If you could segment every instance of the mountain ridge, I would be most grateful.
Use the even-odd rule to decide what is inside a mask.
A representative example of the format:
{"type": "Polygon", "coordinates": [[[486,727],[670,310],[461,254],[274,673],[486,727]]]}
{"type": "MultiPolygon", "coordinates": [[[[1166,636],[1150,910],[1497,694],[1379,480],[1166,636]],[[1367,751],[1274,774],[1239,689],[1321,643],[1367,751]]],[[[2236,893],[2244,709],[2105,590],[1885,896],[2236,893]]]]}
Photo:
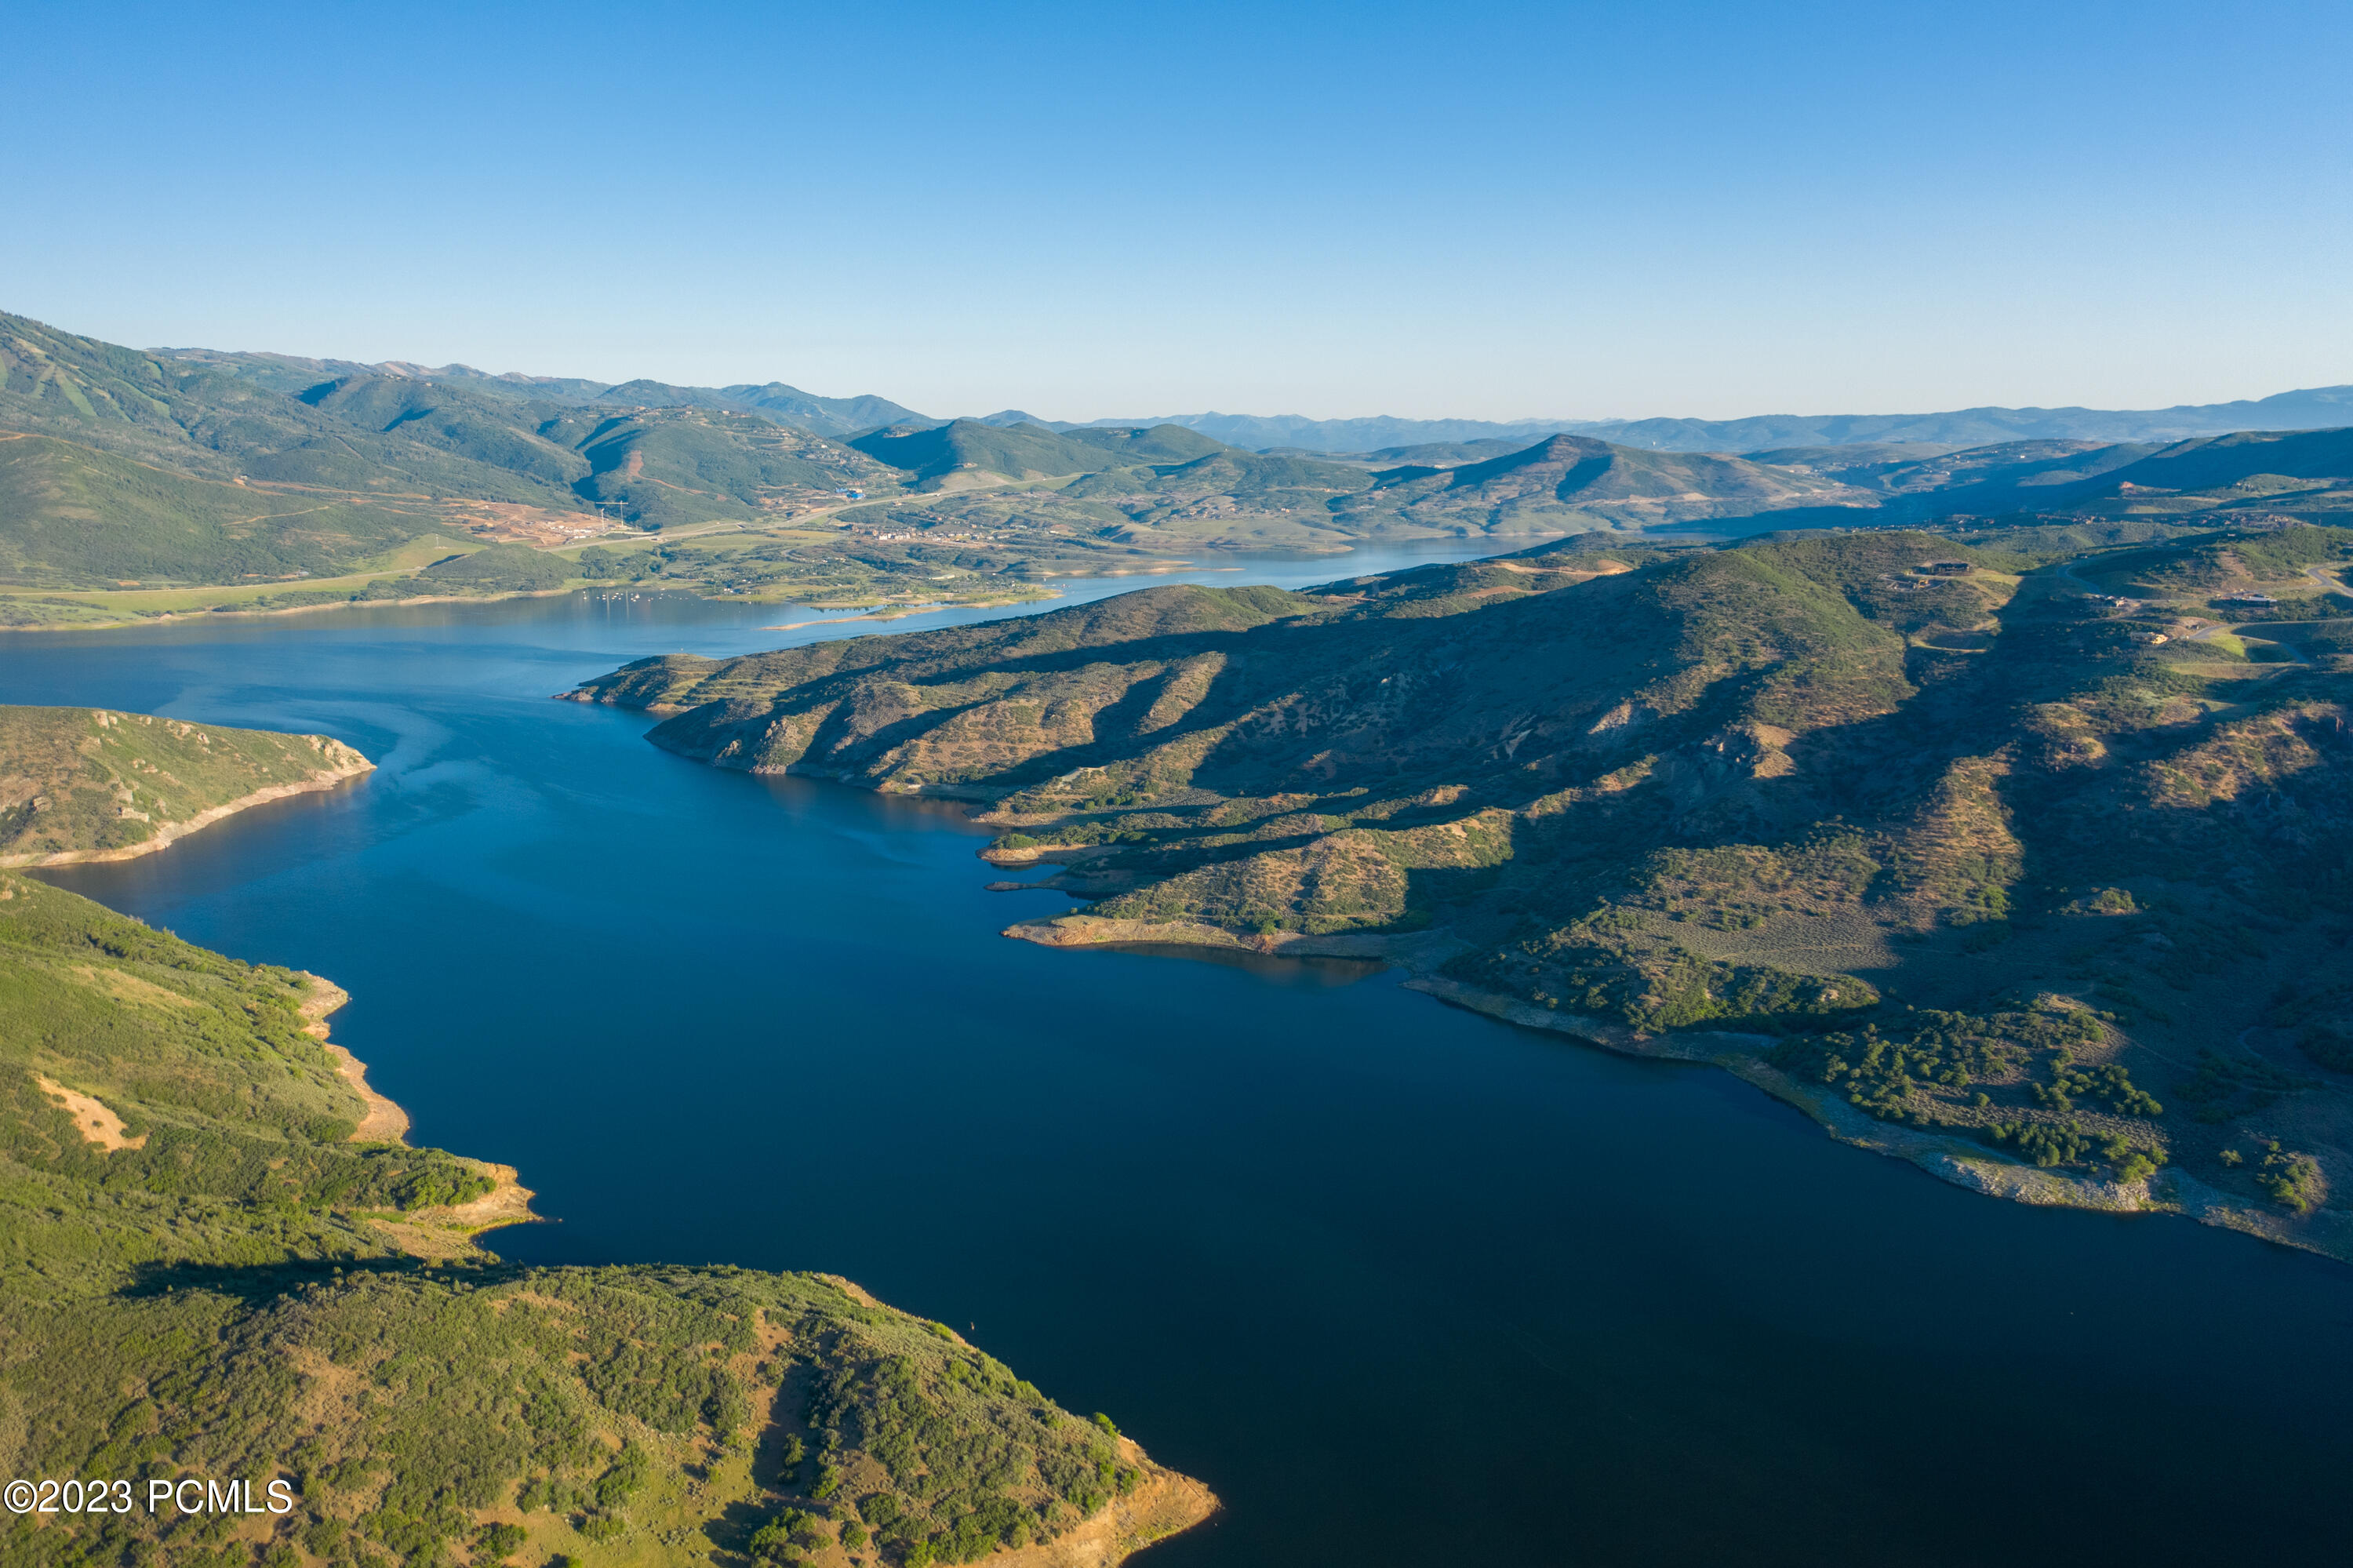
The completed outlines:
{"type": "MultiPolygon", "coordinates": [[[[1015,408],[969,418],[990,425],[1029,424],[1058,434],[1085,429],[1178,425],[1250,450],[1284,446],[1338,454],[1373,452],[1386,447],[1580,434],[1652,450],[1747,453],[1774,448],[1896,442],[1978,446],[2020,440],[2164,441],[2249,429],[2288,430],[2353,424],[2353,383],[2294,389],[2259,398],[2141,409],[1984,405],[1957,409],[1880,414],[1765,414],[1715,420],[1675,417],[1491,419],[1377,416],[1326,418],[1293,414],[1250,415],[1218,411],[1056,421],[1015,408]]],[[[642,401],[642,406],[705,406],[758,413],[828,436],[859,434],[885,424],[948,424],[873,394],[828,398],[778,381],[702,388],[638,378],[616,383],[483,371],[457,363],[434,369],[396,360],[368,364],[251,352],[163,347],[146,352],[260,378],[286,379],[309,367],[322,379],[360,372],[457,381],[549,401],[642,401]]]]}

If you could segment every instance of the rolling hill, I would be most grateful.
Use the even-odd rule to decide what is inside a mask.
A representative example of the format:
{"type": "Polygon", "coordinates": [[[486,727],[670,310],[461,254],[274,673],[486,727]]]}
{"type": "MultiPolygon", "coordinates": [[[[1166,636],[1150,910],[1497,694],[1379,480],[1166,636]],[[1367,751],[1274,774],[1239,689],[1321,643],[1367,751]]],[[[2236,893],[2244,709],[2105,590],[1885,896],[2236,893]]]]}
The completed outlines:
{"type": "Polygon", "coordinates": [[[1558,434],[1520,451],[1449,468],[1408,465],[1377,473],[1373,489],[1335,507],[1341,518],[1361,524],[1385,514],[1431,527],[1504,535],[1560,533],[1607,527],[1636,527],[1733,514],[1751,515],[1788,506],[1843,504],[1866,500],[1861,493],[1836,481],[1730,457],[1644,452],[1588,438],[1558,434]]]}
{"type": "Polygon", "coordinates": [[[1009,480],[1057,477],[1100,471],[1115,463],[1116,454],[1103,444],[1068,439],[1033,425],[993,426],[976,419],[958,419],[934,426],[894,426],[855,438],[847,444],[877,461],[907,474],[916,489],[934,491],[1009,480]]]}
{"type": "Polygon", "coordinates": [[[2317,517],[2353,503],[2353,430],[2247,431],[2166,444],[2007,443],[1849,475],[1858,483],[1887,493],[1893,515],[1917,518],[1960,514],[1990,514],[2027,511],[2075,511],[2090,516],[2156,511],[2179,516],[2212,512],[2221,522],[2232,511],[2284,512],[2317,517]]]}
{"type": "Polygon", "coordinates": [[[762,385],[741,384],[717,388],[678,387],[649,380],[633,380],[602,389],[590,402],[648,408],[702,408],[752,414],[819,436],[844,437],[892,424],[925,423],[925,417],[888,399],[870,395],[843,398],[819,397],[776,381],[762,385]]]}
{"type": "Polygon", "coordinates": [[[712,387],[684,387],[642,378],[611,384],[579,378],[488,373],[458,363],[434,368],[403,362],[364,363],[262,353],[231,353],[195,348],[158,348],[155,356],[217,370],[286,394],[295,394],[323,382],[356,377],[397,379],[454,387],[485,397],[569,407],[608,406],[616,408],[691,408],[753,413],[816,434],[839,437],[887,424],[928,422],[923,415],[880,397],[827,397],[777,382],[712,387]]]}
{"type": "MultiPolygon", "coordinates": [[[[986,419],[924,420],[884,398],[818,398],[778,381],[714,388],[534,376],[184,349],[146,355],[0,315],[0,435],[28,439],[0,461],[0,577],[26,588],[255,583],[373,569],[430,533],[563,545],[610,524],[656,531],[707,522],[778,525],[854,490],[881,500],[986,487],[1022,499],[946,529],[992,552],[955,568],[986,575],[1071,570],[1102,548],[1176,556],[1202,549],[1340,549],[1363,538],[1540,536],[1588,530],[1699,529],[1740,535],[1791,527],[1899,525],[1949,515],[2189,516],[2208,512],[2316,516],[2353,503],[2353,450],[2323,436],[2242,431],[2169,443],[2082,436],[2104,421],[2146,431],[2221,418],[2342,414],[2344,388],[2128,417],[2083,410],[1968,410],[1951,415],[1631,425],[1518,440],[1478,421],[1290,422],[1279,432],[1372,455],[1340,462],[1314,450],[1260,452],[1219,440],[1214,418],[1046,428],[1008,410],[986,419]],[[1395,436],[1408,427],[1434,440],[1363,448],[1377,429],[1395,436]],[[1752,456],[1667,449],[1703,439],[1752,456]],[[2005,439],[1963,447],[1948,437],[1989,430],[2005,439]],[[835,440],[869,418],[895,421],[835,440]]],[[[894,546],[939,531],[944,520],[911,511],[881,527],[894,546]]]]}
{"type": "Polygon", "coordinates": [[[221,373],[65,334],[17,317],[0,315],[0,429],[47,434],[198,478],[232,481],[240,476],[348,493],[423,499],[470,498],[578,509],[560,470],[510,408],[462,392],[373,376],[349,377],[304,389],[311,397],[274,390],[221,373]]]}
{"type": "Polygon", "coordinates": [[[0,431],[0,581],[33,587],[215,584],[328,576],[355,567],[436,528],[438,514],[417,504],[328,493],[289,492],[186,477],[119,455],[49,437],[0,431]]]}
{"type": "MultiPolygon", "coordinates": [[[[649,528],[714,519],[754,520],[830,498],[841,487],[895,492],[893,472],[845,446],[718,398],[708,405],[649,408],[585,395],[583,384],[467,372],[457,377],[272,355],[150,355],[65,334],[19,317],[0,317],[0,578],[23,586],[98,588],[122,582],[225,585],[350,571],[427,534],[564,518],[591,528],[599,517],[649,528]]],[[[749,388],[741,402],[766,407],[789,389],[749,388]]],[[[862,414],[897,409],[837,399],[862,414]]]]}
{"type": "MultiPolygon", "coordinates": [[[[579,697],[670,713],[648,738],[714,765],[974,799],[1006,830],[988,858],[1042,869],[1092,907],[1007,931],[1049,946],[1150,942],[1389,958],[1449,1000],[1636,1053],[1717,1062],[1805,1108],[1839,1137],[1905,1157],[1973,1190],[2034,1202],[2175,1210],[2345,1257],[2353,1248],[2353,994],[2343,956],[2353,916],[2353,624],[2314,598],[2322,620],[2213,636],[2201,585],[2160,603],[2094,598],[2071,573],[2099,568],[2043,529],[1987,530],[1962,540],[1889,529],[1659,552],[1570,540],[1496,560],[1354,579],[1307,593],[1164,588],[998,626],[855,640],[729,661],[649,659],[588,683],[579,697]]],[[[2130,551],[2137,582],[2269,560],[2341,559],[2343,535],[2309,531],[2130,551]]]]}
{"type": "Polygon", "coordinates": [[[886,492],[900,488],[894,471],[847,447],[747,413],[693,408],[664,408],[604,416],[586,410],[565,413],[541,429],[571,439],[589,471],[574,488],[592,501],[614,504],[631,524],[649,529],[714,518],[753,518],[779,506],[823,502],[843,486],[886,492]]]}

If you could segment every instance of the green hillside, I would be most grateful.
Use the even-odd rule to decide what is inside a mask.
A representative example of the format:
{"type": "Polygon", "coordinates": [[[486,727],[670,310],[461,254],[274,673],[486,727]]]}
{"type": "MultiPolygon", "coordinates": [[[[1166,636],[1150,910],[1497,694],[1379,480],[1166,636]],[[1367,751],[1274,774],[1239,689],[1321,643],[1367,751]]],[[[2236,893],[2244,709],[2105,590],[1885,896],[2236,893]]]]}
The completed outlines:
{"type": "MultiPolygon", "coordinates": [[[[617,518],[650,529],[715,520],[758,521],[822,502],[844,486],[888,494],[901,488],[893,471],[839,444],[717,399],[714,408],[610,408],[569,382],[465,373],[452,379],[273,355],[158,356],[81,338],[14,316],[0,319],[0,575],[23,586],[97,587],[118,581],[223,584],[348,571],[424,533],[493,527],[482,506],[527,508],[521,520],[617,518]]],[[[850,412],[879,412],[854,399],[839,401],[850,412]]]]}
{"type": "Polygon", "coordinates": [[[2341,984],[2343,932],[2353,927],[2353,671],[2343,605],[2308,577],[2305,614],[2217,631],[2201,560],[2268,582],[2346,558],[2332,531],[2293,530],[2063,559],[2052,565],[1938,535],[1882,530],[1661,553],[1559,544],[1491,562],[1430,567],[1268,598],[1162,588],[1005,627],[857,641],[731,661],[650,660],[588,685],[586,697],[674,711],[649,738],[724,767],[797,772],[980,800],[1008,830],[991,858],[1042,867],[1092,908],[1009,933],[1051,945],[1160,940],[1393,958],[1441,996],[1631,1051],[1715,1060],[1805,1107],[1841,1137],[1904,1155],[1978,1190],[2036,1201],[2174,1209],[2353,1256],[2353,989],[2341,984]],[[2169,560],[2182,580],[2147,599],[2094,597],[2113,569],[2147,586],[2169,560]]]}
{"type": "Polygon", "coordinates": [[[2182,491],[2211,491],[2265,475],[2319,482],[2353,480],[2353,428],[2289,432],[2247,431],[2182,443],[2154,452],[2104,476],[2109,482],[2182,491]]]}
{"type": "Polygon", "coordinates": [[[324,736],[256,731],[82,708],[0,706],[0,866],[119,858],[165,845],[193,828],[259,796],[283,795],[325,787],[366,771],[373,766],[354,749],[324,736]]]}
{"type": "MultiPolygon", "coordinates": [[[[1429,442],[1387,448],[1363,454],[1364,459],[1379,467],[1417,466],[1449,467],[1502,457],[1528,450],[1535,443],[1527,440],[1510,440],[1489,438],[1467,441],[1429,442]]],[[[1753,453],[1760,461],[1772,460],[1753,453]]]]}
{"type": "Polygon", "coordinates": [[[1695,453],[1643,451],[1584,438],[1559,434],[1519,451],[1445,469],[1411,465],[1380,472],[1374,489],[1335,508],[1337,517],[1361,525],[1385,514],[1429,526],[1479,533],[1544,534],[1607,527],[1631,527],[1865,499],[1845,483],[1801,471],[1771,468],[1742,459],[1695,453]]]}
{"type": "Polygon", "coordinates": [[[541,429],[554,440],[567,440],[586,461],[589,472],[575,487],[592,501],[616,504],[629,523],[649,529],[716,518],[754,518],[772,505],[824,502],[843,486],[884,493],[901,487],[893,471],[846,447],[745,413],[693,409],[650,409],[627,415],[565,414],[541,429]]]}
{"type": "Polygon", "coordinates": [[[917,489],[936,490],[972,483],[1092,472],[1111,465],[1105,448],[1064,437],[1031,425],[992,426],[975,419],[957,419],[944,425],[921,428],[900,426],[876,430],[852,440],[849,444],[879,462],[902,471],[917,489]]]}
{"type": "Polygon", "coordinates": [[[1223,444],[1179,425],[1163,425],[1149,427],[1098,427],[1076,429],[1062,432],[1064,440],[1099,448],[1111,456],[1112,465],[1125,467],[1183,463],[1227,450],[1223,444]]]}
{"type": "Polygon", "coordinates": [[[79,337],[0,313],[0,429],[47,434],[194,477],[229,481],[240,476],[361,494],[429,500],[460,496],[578,510],[563,462],[518,426],[512,404],[426,383],[365,374],[286,393],[221,371],[79,337]]]}
{"type": "MultiPolygon", "coordinates": [[[[782,383],[694,387],[204,351],[133,351],[0,315],[0,432],[69,443],[22,448],[0,471],[0,579],[31,589],[95,588],[120,582],[228,586],[353,574],[427,534],[568,546],[601,523],[698,535],[712,524],[771,535],[712,579],[730,591],[781,593],[789,578],[844,601],[910,603],[923,564],[963,602],[996,577],[1034,578],[1230,550],[1340,551],[1359,541],[1664,530],[1736,537],[1795,527],[1903,526],[1945,517],[2044,516],[2052,526],[2122,517],[2327,517],[2353,511],[2353,453],[2341,432],[2243,433],[2156,448],[2048,435],[1958,450],[1903,420],[1732,421],[1725,435],[1805,434],[1813,439],[1747,458],[1642,447],[1630,425],[1612,441],[1564,433],[1521,443],[1470,421],[1430,425],[1430,433],[1467,438],[1383,450],[1390,466],[1223,446],[1210,432],[1290,424],[1222,417],[1050,430],[1012,413],[932,425],[881,397],[820,398],[782,383]],[[987,511],[877,510],[813,573],[809,540],[783,537],[855,493],[887,503],[984,489],[1008,493],[987,511]],[[1823,435],[1871,436],[1862,444],[1823,445],[1823,435]]],[[[0,607],[9,624],[86,620],[92,608],[18,600],[0,607]]],[[[1978,409],[1952,428],[2037,431],[2075,426],[1978,409]]],[[[2330,408],[2331,393],[2246,407],[2274,412],[2330,408]]],[[[353,584],[341,597],[399,597],[398,588],[353,584]]],[[[1652,430],[1671,449],[1691,433],[1652,430]]]]}
{"type": "Polygon", "coordinates": [[[470,1231],[523,1215],[512,1171],[396,1142],[353,1140],[371,1107],[311,1023],[341,997],[312,976],[224,959],[22,875],[0,875],[0,1468],[14,1476],[122,1478],[136,1489],[130,1511],[57,1515],[8,1534],[0,1559],[13,1564],[170,1563],[178,1568],[518,1562],[629,1564],[719,1553],[721,1561],[923,1566],[994,1557],[1010,1568],[1046,1568],[1056,1539],[1084,1529],[1105,1563],[1206,1515],[1215,1499],[1150,1461],[1103,1417],[1082,1421],[944,1327],[892,1310],[837,1277],[708,1267],[520,1268],[469,1245],[470,1231]],[[253,1512],[147,1510],[147,1482],[252,1479],[253,1512]]]}
{"type": "Polygon", "coordinates": [[[891,424],[921,421],[923,417],[892,401],[871,395],[842,398],[819,397],[779,382],[733,385],[716,388],[680,387],[649,380],[633,380],[605,388],[596,395],[595,402],[659,408],[694,408],[755,413],[767,419],[814,434],[839,439],[891,424]]]}
{"type": "Polygon", "coordinates": [[[547,418],[547,405],[493,399],[455,388],[403,378],[355,376],[314,386],[296,394],[300,402],[371,434],[396,434],[405,440],[482,464],[558,493],[567,489],[588,471],[588,464],[578,453],[542,437],[537,427],[547,418]]]}
{"type": "Polygon", "coordinates": [[[0,431],[0,582],[31,586],[108,586],[122,582],[230,584],[345,572],[436,528],[440,518],[420,506],[315,493],[280,491],[185,477],[110,452],[52,438],[0,431]]]}
{"type": "MultiPolygon", "coordinates": [[[[39,431],[152,461],[167,456],[190,471],[227,479],[238,471],[235,463],[192,437],[192,429],[207,418],[229,423],[248,414],[261,423],[289,399],[204,367],[159,359],[138,351],[75,336],[21,317],[0,313],[0,429],[39,431]]],[[[290,415],[293,429],[318,429],[319,421],[290,415]]]]}
{"type": "Polygon", "coordinates": [[[2220,523],[2232,512],[2329,513],[2353,505],[2353,431],[2339,429],[2286,432],[2244,432],[2165,446],[2053,441],[2017,442],[1965,450],[1915,462],[1887,463],[1841,471],[1839,477],[1884,493],[1891,520],[1962,514],[1996,515],[2024,511],[2066,512],[2087,517],[2146,514],[2184,516],[2211,513],[2220,523]]]}
{"type": "Polygon", "coordinates": [[[606,383],[578,378],[487,373],[459,363],[435,367],[391,362],[375,364],[261,352],[239,352],[187,347],[154,349],[155,357],[218,371],[291,395],[327,382],[355,376],[394,376],[420,382],[456,385],[485,397],[564,405],[590,402],[607,388],[606,383]]]}

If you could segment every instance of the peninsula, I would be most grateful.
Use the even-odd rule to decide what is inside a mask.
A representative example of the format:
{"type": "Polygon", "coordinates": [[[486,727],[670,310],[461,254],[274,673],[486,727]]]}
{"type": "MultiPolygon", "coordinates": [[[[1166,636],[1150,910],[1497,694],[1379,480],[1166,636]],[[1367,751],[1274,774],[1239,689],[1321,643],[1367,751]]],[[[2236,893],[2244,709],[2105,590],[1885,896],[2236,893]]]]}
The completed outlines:
{"type": "Polygon", "coordinates": [[[154,852],[215,821],[267,801],[336,787],[374,768],[359,751],[330,737],[241,729],[102,709],[0,706],[0,866],[49,865],[126,859],[154,852]]]}
{"type": "Polygon", "coordinates": [[[1949,1181],[2028,1202],[2173,1211],[2353,1258],[2353,598],[2342,582],[2353,531],[2309,526],[2053,525],[1799,534],[1675,549],[1588,535],[1493,559],[1341,581],[1310,592],[1167,587],[988,626],[838,641],[723,662],[677,655],[638,662],[569,694],[670,714],[648,738],[712,764],[969,800],[1006,831],[986,853],[995,864],[1037,866],[1090,907],[1006,933],[1050,946],[1168,941],[1389,959],[1445,1000],[1624,1050],[1716,1061],[1807,1109],[1838,1136],[1915,1160],[1949,1181]]]}
{"type": "MultiPolygon", "coordinates": [[[[945,1327],[889,1308],[842,1278],[715,1267],[516,1267],[476,1245],[477,1232],[531,1217],[513,1171],[403,1142],[404,1117],[324,1035],[341,991],[311,975],[226,959],[17,872],[0,875],[0,1476],[251,1480],[259,1512],[52,1512],[22,1524],[13,1562],[119,1561],[385,1568],[392,1563],[659,1563],[705,1560],[902,1568],[987,1559],[1016,1568],[1096,1568],[1207,1517],[1217,1502],[1199,1484],[1156,1466],[1104,1415],[1082,1420],[945,1327]],[[282,1482],[283,1510],[260,1508],[270,1482],[282,1482]]],[[[295,760],[326,755],[312,741],[106,715],[101,743],[118,729],[254,759],[281,740],[295,760]]]]}

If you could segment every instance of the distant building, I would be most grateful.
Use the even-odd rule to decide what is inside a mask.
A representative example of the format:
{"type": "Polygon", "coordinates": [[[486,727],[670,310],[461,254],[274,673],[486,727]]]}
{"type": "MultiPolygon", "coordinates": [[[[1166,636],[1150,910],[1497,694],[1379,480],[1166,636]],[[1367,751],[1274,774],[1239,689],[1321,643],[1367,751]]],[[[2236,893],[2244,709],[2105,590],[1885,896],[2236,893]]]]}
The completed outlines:
{"type": "Polygon", "coordinates": [[[2220,597],[2211,601],[2218,605],[2245,605],[2267,607],[2275,606],[2279,601],[2273,596],[2251,592],[2241,592],[2220,597]]]}
{"type": "Polygon", "coordinates": [[[1950,576],[1965,575],[1971,570],[1971,563],[1958,560],[1942,560],[1924,563],[1915,569],[1926,575],[1950,576]]]}

